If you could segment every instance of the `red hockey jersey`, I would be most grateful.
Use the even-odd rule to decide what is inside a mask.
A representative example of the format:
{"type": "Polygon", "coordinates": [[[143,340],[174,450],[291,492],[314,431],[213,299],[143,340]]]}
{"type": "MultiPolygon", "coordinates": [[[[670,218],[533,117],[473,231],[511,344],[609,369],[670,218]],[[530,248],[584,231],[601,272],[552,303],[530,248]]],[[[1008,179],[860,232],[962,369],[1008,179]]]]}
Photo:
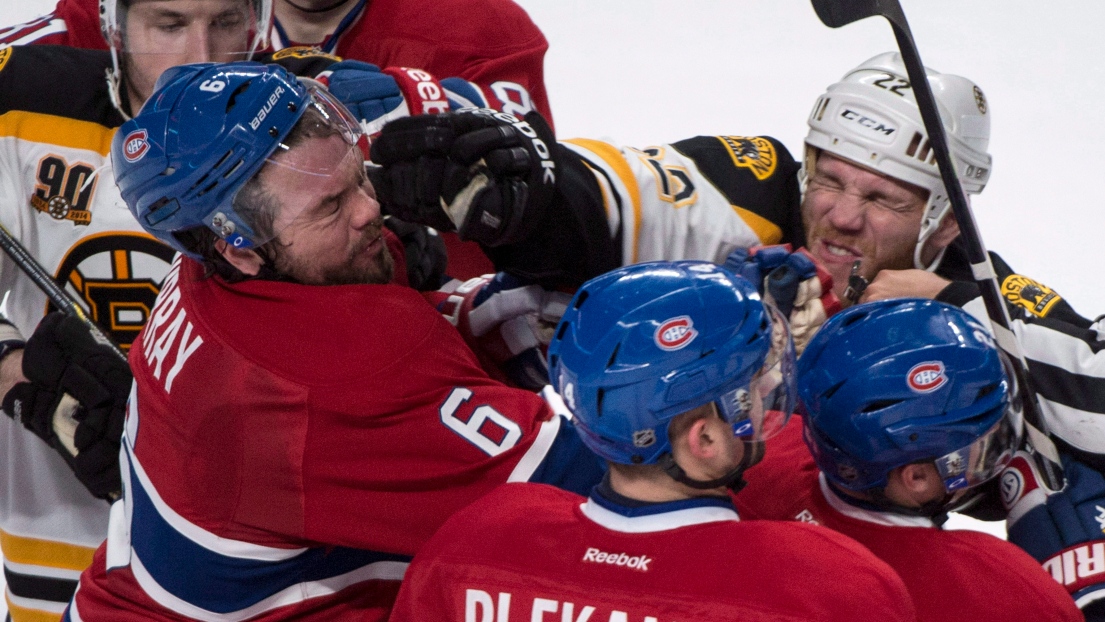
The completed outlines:
{"type": "Polygon", "coordinates": [[[803,422],[796,416],[781,434],[769,440],[764,461],[747,473],[748,486],[734,497],[737,507],[746,519],[795,520],[822,525],[844,534],[865,546],[899,573],[911,595],[921,622],[1009,622],[1076,621],[1084,619],[1067,592],[1029,556],[1015,545],[985,533],[961,530],[946,531],[936,527],[930,519],[869,510],[848,503],[830,488],[816,466],[802,438],[803,422]]]}
{"type": "MultiPolygon", "coordinates": [[[[543,59],[549,43],[522,8],[509,0],[359,0],[335,31],[317,46],[326,52],[387,67],[410,67],[426,70],[439,78],[460,77],[478,84],[488,101],[501,103],[504,111],[521,116],[530,109],[536,109],[551,122],[551,113],[543,80],[543,59]]],[[[0,28],[0,45],[51,44],[94,49],[107,49],[100,30],[98,0],[59,0],[52,13],[22,24],[0,28]]],[[[288,39],[279,21],[274,19],[271,41],[275,50],[302,44],[288,39]]]]}
{"type": "Polygon", "coordinates": [[[570,424],[536,394],[507,388],[488,379],[453,327],[413,290],[394,285],[314,286],[253,280],[231,285],[217,277],[205,278],[198,262],[179,258],[169,273],[150,320],[131,351],[135,380],[123,441],[125,499],[113,511],[108,540],[83,576],[70,610],[72,620],[288,619],[309,614],[343,620],[354,614],[383,621],[409,558],[450,515],[503,482],[535,479],[586,491],[601,477],[601,463],[583,447],[570,424]]]}
{"type": "Polygon", "coordinates": [[[541,620],[605,622],[666,622],[693,620],[698,622],[877,621],[914,621],[914,611],[903,584],[890,568],[854,542],[828,530],[795,523],[759,521],[741,522],[727,499],[703,498],[630,508],[601,493],[601,485],[588,499],[544,485],[506,485],[451,518],[415,558],[403,583],[391,622],[435,620],[518,622],[541,620]]]}

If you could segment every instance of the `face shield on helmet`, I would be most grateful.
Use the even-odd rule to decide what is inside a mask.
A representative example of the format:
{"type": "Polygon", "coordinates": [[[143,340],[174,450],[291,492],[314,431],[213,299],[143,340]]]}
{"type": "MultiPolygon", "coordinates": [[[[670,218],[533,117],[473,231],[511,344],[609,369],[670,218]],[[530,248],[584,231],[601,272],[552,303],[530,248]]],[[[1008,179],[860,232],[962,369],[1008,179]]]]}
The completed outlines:
{"type": "Polygon", "coordinates": [[[748,441],[763,441],[774,436],[784,428],[795,408],[796,393],[795,355],[787,322],[773,305],[765,303],[764,308],[771,322],[771,344],[760,369],[753,374],[748,385],[733,389],[713,401],[720,417],[732,425],[735,436],[748,441]]]}
{"type": "Polygon", "coordinates": [[[191,0],[184,2],[169,0],[100,0],[100,19],[101,31],[112,55],[113,69],[110,75],[110,92],[114,104],[122,112],[127,109],[121,88],[125,82],[127,92],[135,94],[141,99],[149,95],[157,78],[167,69],[179,65],[202,62],[230,62],[251,59],[255,53],[267,47],[272,18],[272,0],[191,0]]]}
{"type": "MultiPolygon", "coordinates": [[[[340,102],[335,99],[323,85],[313,80],[300,78],[308,93],[306,109],[289,136],[301,137],[299,142],[290,144],[285,140],[276,144],[274,150],[265,158],[263,166],[257,175],[280,175],[297,186],[306,188],[324,186],[334,177],[353,179],[362,184],[367,184],[364,155],[369,149],[368,140],[357,121],[340,102]],[[310,148],[301,147],[310,142],[310,148]]],[[[312,206],[305,202],[293,202],[279,198],[280,207],[267,223],[258,222],[263,218],[249,218],[242,214],[230,215],[237,197],[237,192],[229,200],[231,210],[217,210],[208,220],[209,228],[233,246],[240,248],[254,248],[273,240],[292,224],[304,222],[304,211],[312,206]]]]}
{"type": "Polygon", "coordinates": [[[936,458],[934,464],[942,479],[947,493],[951,495],[946,504],[953,506],[965,502],[964,493],[994,478],[1008,465],[1021,442],[1023,434],[1023,403],[1021,393],[1007,355],[999,351],[1008,389],[1008,397],[1002,404],[1003,416],[989,429],[969,444],[936,458]]]}
{"type": "Polygon", "coordinates": [[[245,63],[185,65],[164,72],[153,95],[135,118],[121,125],[113,141],[111,154],[117,186],[137,221],[154,236],[193,259],[202,260],[187,232],[204,226],[235,248],[252,248],[266,243],[295,221],[340,205],[346,190],[367,184],[362,155],[368,144],[356,120],[320,83],[296,78],[279,65],[245,63]],[[276,197],[265,192],[267,176],[284,188],[276,197]]]}
{"type": "MultiPolygon", "coordinates": [[[[923,247],[949,213],[951,205],[901,57],[896,53],[884,53],[868,60],[849,72],[818,98],[808,119],[809,131],[800,175],[803,185],[815,174],[818,154],[826,152],[872,171],[926,190],[929,195],[923,213],[913,256],[914,267],[934,271],[943,256],[942,250],[927,266],[921,259],[923,247]]],[[[962,186],[969,195],[983,191],[990,175],[992,160],[987,151],[990,132],[989,104],[980,88],[968,79],[925,69],[948,139],[950,153],[962,186]]]]}

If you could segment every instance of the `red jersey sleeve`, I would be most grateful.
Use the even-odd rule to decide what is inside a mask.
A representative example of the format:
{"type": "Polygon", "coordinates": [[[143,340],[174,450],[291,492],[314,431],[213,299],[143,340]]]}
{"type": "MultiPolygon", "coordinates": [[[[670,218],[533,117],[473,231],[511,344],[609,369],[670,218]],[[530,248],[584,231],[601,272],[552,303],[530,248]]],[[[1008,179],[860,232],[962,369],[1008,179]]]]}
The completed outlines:
{"type": "Polygon", "coordinates": [[[72,47],[107,50],[107,46],[101,34],[98,13],[98,0],[59,0],[53,12],[21,24],[0,29],[0,46],[37,44],[64,45],[72,47]]]}

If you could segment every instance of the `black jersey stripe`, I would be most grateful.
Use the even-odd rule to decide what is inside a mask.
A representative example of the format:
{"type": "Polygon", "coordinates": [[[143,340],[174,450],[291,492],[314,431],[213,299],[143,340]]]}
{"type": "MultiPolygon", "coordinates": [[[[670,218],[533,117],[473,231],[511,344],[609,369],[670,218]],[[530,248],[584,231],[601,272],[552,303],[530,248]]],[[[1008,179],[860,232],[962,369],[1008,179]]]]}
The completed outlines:
{"type": "Polygon", "coordinates": [[[5,566],[4,571],[4,576],[11,594],[20,597],[68,604],[76,590],[78,581],[74,580],[46,577],[21,573],[16,572],[5,566]]]}

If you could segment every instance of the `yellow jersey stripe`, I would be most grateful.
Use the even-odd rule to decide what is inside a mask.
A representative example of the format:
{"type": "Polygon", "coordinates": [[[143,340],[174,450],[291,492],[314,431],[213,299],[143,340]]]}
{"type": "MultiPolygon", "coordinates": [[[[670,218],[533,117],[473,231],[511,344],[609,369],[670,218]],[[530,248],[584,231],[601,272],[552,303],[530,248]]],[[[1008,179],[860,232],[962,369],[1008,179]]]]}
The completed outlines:
{"type": "Polygon", "coordinates": [[[62,619],[62,614],[38,609],[32,609],[23,607],[13,604],[11,598],[5,593],[5,599],[12,622],[58,622],[62,619]]]}
{"type": "Polygon", "coordinates": [[[778,243],[782,237],[782,231],[776,224],[750,210],[733,205],[732,208],[749,227],[759,238],[764,245],[770,245],[778,243]]]}
{"type": "Polygon", "coordinates": [[[20,139],[43,144],[93,151],[105,157],[109,154],[115,129],[96,123],[40,113],[15,110],[0,115],[0,137],[15,137],[20,139]]]}
{"type": "Polygon", "coordinates": [[[96,549],[59,542],[12,535],[0,529],[0,546],[6,559],[16,563],[65,569],[81,572],[91,564],[96,549]]]}
{"type": "Polygon", "coordinates": [[[575,144],[596,154],[616,173],[629,194],[633,209],[634,218],[633,239],[633,254],[631,263],[637,263],[640,231],[640,223],[642,218],[641,207],[641,198],[636,178],[619,149],[605,142],[589,139],[570,139],[562,142],[575,144]]]}

